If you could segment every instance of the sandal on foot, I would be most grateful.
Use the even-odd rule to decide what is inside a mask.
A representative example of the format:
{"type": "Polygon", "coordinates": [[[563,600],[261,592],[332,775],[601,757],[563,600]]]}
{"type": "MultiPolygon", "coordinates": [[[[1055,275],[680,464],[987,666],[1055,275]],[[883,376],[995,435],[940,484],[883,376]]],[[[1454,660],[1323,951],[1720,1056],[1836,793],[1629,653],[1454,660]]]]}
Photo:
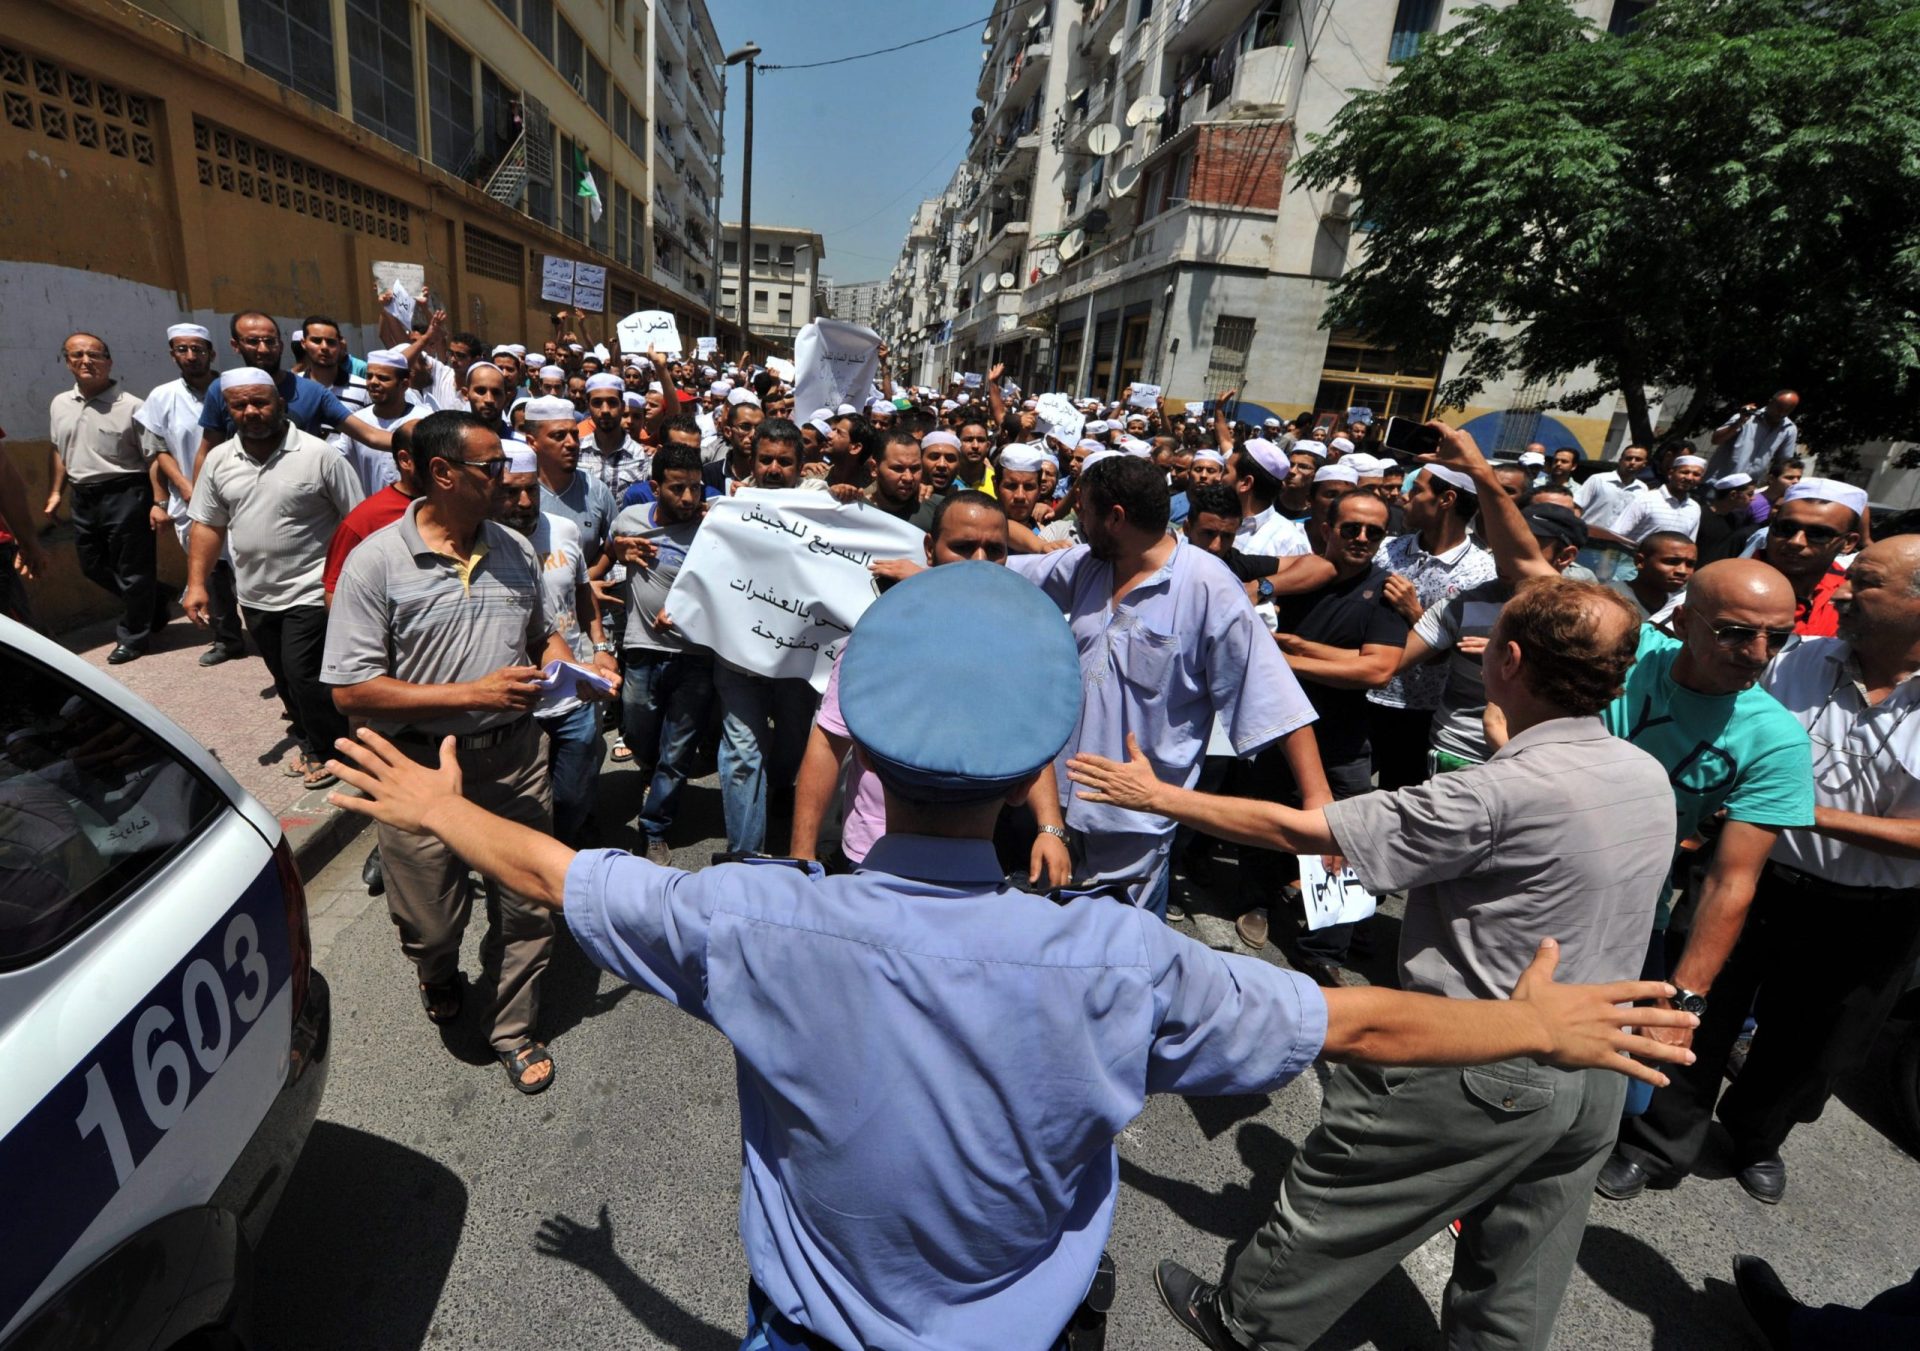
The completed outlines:
{"type": "Polygon", "coordinates": [[[633,758],[633,752],[626,744],[623,739],[615,739],[610,752],[610,759],[616,763],[623,763],[629,761],[633,758]]]}
{"type": "Polygon", "coordinates": [[[536,1042],[529,1041],[514,1051],[497,1051],[496,1055],[505,1069],[510,1082],[521,1094],[532,1095],[545,1091],[553,1082],[555,1075],[552,1059],[545,1046],[536,1042]],[[531,1082],[525,1077],[527,1072],[540,1064],[550,1066],[547,1076],[531,1082]]]}
{"type": "Polygon", "coordinates": [[[303,788],[309,791],[315,791],[333,786],[339,782],[338,777],[326,767],[326,762],[322,760],[313,760],[308,762],[302,777],[303,788]]]}
{"type": "Polygon", "coordinates": [[[457,974],[452,980],[438,984],[421,983],[419,989],[422,1006],[431,1023],[444,1026],[453,1022],[458,1018],[463,1005],[464,987],[464,976],[457,974]]]}

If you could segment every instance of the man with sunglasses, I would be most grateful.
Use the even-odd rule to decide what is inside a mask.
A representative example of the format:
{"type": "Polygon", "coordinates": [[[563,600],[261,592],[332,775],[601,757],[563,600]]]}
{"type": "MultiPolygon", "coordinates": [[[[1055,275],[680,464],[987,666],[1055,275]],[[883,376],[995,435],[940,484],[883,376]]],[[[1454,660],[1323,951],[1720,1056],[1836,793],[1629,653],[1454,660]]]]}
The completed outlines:
{"type": "MultiPolygon", "coordinates": [[[[547,749],[531,715],[541,701],[540,666],[550,660],[575,661],[560,618],[548,613],[541,599],[541,562],[529,540],[500,521],[509,461],[497,435],[472,414],[442,411],[411,425],[415,483],[422,493],[394,524],[368,537],[349,557],[334,591],[322,675],[340,712],[379,732],[420,763],[437,764],[445,742],[457,748],[464,773],[464,795],[505,819],[551,834],[551,798],[547,749]]],[[[405,953],[416,966],[422,1006],[431,1022],[445,1025],[459,1016],[464,990],[458,954],[471,903],[466,867],[436,840],[381,828],[379,842],[388,901],[405,953]]],[[[552,1057],[533,1034],[538,1012],[538,981],[552,954],[552,916],[509,888],[488,887],[489,932],[480,949],[491,992],[490,1041],[515,1089],[537,1094],[552,1083],[552,1057]]]]}
{"type": "Polygon", "coordinates": [[[1837,561],[1858,551],[1861,543],[1860,525],[1869,501],[1864,490],[1834,479],[1808,478],[1793,485],[1767,523],[1764,558],[1789,580],[1795,599],[1794,629],[1802,637],[1832,637],[1837,633],[1839,616],[1832,599],[1844,580],[1845,570],[1837,561]]]}

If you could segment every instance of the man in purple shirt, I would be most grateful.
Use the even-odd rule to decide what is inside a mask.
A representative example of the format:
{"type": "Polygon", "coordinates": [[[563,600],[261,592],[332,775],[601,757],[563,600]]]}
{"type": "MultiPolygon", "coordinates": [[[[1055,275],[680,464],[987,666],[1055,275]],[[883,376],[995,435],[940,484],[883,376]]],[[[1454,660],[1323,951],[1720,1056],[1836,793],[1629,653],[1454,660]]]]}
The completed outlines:
{"type": "MultiPolygon", "coordinates": [[[[1302,797],[1303,810],[1313,811],[1332,801],[1312,728],[1314,710],[1234,577],[1212,557],[1167,533],[1169,494],[1164,473],[1138,457],[1108,457],[1084,471],[1080,520],[1087,542],[1067,550],[1011,557],[1007,565],[1041,587],[1065,612],[1079,648],[1084,689],[1083,713],[1061,758],[1084,752],[1124,759],[1129,734],[1135,737],[1162,780],[1190,788],[1198,778],[1212,722],[1217,715],[1235,756],[1246,757],[1278,742],[1302,797]]],[[[1165,916],[1172,825],[1165,818],[1072,797],[1063,804],[1079,882],[1124,883],[1131,901],[1165,916]]]]}

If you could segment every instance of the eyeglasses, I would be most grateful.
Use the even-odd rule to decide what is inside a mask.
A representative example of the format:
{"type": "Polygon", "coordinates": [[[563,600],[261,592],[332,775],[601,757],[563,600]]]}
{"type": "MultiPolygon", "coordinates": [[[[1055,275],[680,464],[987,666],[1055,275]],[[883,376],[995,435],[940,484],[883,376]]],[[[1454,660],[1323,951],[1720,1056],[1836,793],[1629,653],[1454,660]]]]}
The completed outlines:
{"type": "Polygon", "coordinates": [[[1737,649],[1749,646],[1755,638],[1764,635],[1768,652],[1779,652],[1793,636],[1795,631],[1792,627],[1780,628],[1762,628],[1757,626],[1738,624],[1721,624],[1708,626],[1717,643],[1721,646],[1730,649],[1737,649]]]}
{"type": "Polygon", "coordinates": [[[479,468],[488,479],[497,481],[504,477],[508,461],[505,456],[481,460],[458,459],[451,462],[467,467],[479,468]]]}
{"type": "Polygon", "coordinates": [[[1843,532],[1830,527],[1815,525],[1805,525],[1776,517],[1768,523],[1768,534],[1787,540],[1797,534],[1804,534],[1808,544],[1817,548],[1833,543],[1843,532]]]}
{"type": "Polygon", "coordinates": [[[1384,539],[1387,533],[1387,526],[1349,521],[1339,522],[1336,528],[1341,538],[1351,540],[1364,538],[1370,541],[1376,541],[1384,539]]]}

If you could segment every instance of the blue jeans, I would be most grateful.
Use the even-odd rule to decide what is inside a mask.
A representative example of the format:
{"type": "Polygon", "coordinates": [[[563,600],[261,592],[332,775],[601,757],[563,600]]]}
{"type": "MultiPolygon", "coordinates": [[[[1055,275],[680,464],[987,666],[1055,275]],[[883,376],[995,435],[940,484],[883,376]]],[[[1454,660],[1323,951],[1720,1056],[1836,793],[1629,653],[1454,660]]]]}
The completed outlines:
{"type": "Polygon", "coordinates": [[[549,744],[549,773],[553,795],[553,826],[555,838],[573,844],[590,811],[596,779],[603,752],[597,706],[585,702],[574,710],[553,718],[536,719],[549,744]]]}
{"type": "Polygon", "coordinates": [[[767,789],[769,775],[781,786],[791,787],[795,779],[818,704],[818,696],[806,680],[776,679],[745,673],[717,663],[714,670],[714,685],[723,714],[718,766],[729,852],[762,852],[766,843],[767,789]]]}
{"type": "Polygon", "coordinates": [[[623,652],[622,733],[638,767],[652,766],[651,780],[637,824],[649,842],[662,839],[673,824],[678,799],[712,703],[715,665],[705,653],[667,653],[632,647],[623,652]]]}

